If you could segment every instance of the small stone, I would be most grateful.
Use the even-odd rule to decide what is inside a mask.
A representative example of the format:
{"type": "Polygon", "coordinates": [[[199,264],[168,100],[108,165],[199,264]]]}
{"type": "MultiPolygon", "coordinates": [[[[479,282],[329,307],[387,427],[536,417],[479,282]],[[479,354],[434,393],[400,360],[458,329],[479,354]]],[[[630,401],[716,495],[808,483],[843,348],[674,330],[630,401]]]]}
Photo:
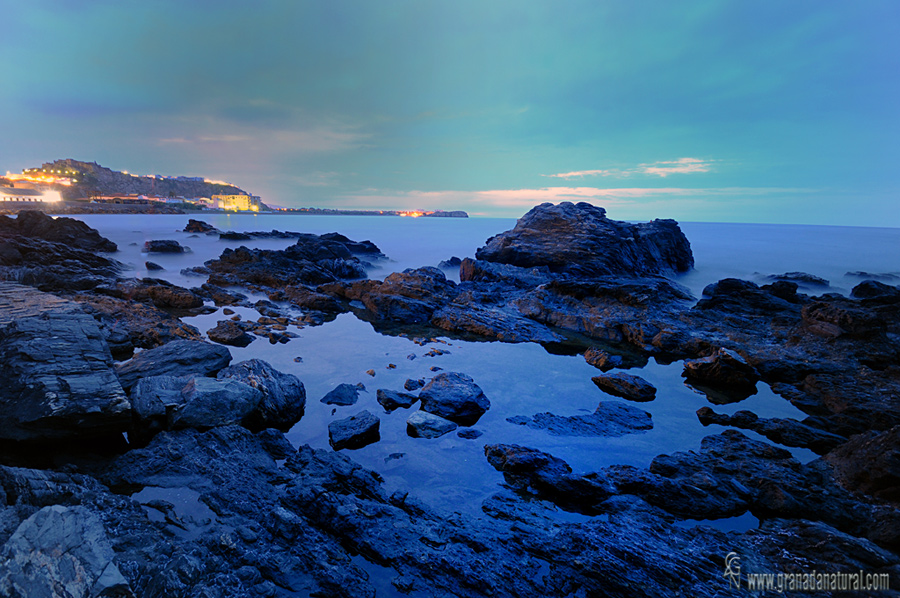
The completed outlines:
{"type": "Polygon", "coordinates": [[[150,261],[146,261],[145,266],[148,271],[160,271],[165,269],[160,265],[156,263],[150,261]]]}
{"type": "Polygon", "coordinates": [[[386,369],[391,370],[396,369],[397,367],[395,364],[391,363],[386,366],[386,369]]]}
{"type": "Polygon", "coordinates": [[[233,310],[229,308],[224,308],[223,310],[223,314],[226,315],[231,315],[235,314],[234,310],[233,310]]]}
{"type": "Polygon", "coordinates": [[[345,383],[342,383],[324,396],[321,400],[322,403],[334,405],[348,406],[356,403],[358,399],[358,394],[359,390],[357,386],[345,383]]]}
{"type": "Polygon", "coordinates": [[[432,366],[428,369],[430,369],[430,371],[435,372],[442,371],[443,369],[443,368],[436,366],[432,366]]]}
{"type": "Polygon", "coordinates": [[[476,429],[469,428],[467,429],[457,431],[457,436],[464,439],[476,439],[482,436],[483,432],[476,429]]]}
{"type": "Polygon", "coordinates": [[[637,376],[619,372],[620,373],[607,374],[593,377],[592,380],[600,389],[610,394],[634,401],[639,402],[646,402],[655,399],[657,390],[653,385],[642,378],[637,376]]]}
{"type": "Polygon", "coordinates": [[[303,358],[300,356],[296,356],[293,360],[294,362],[299,363],[303,363],[303,358]]]}
{"type": "Polygon", "coordinates": [[[370,369],[366,371],[366,375],[367,374],[373,377],[377,374],[376,373],[374,369],[370,369]]]}

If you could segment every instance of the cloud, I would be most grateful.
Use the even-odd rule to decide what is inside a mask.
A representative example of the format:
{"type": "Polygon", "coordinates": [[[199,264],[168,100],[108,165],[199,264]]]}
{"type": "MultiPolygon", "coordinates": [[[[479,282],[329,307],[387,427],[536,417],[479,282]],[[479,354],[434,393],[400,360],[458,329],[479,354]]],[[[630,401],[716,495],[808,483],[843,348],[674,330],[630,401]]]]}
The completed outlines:
{"type": "Polygon", "coordinates": [[[681,158],[673,161],[658,161],[653,163],[641,164],[633,168],[619,169],[601,169],[577,171],[546,175],[540,175],[545,177],[567,179],[595,176],[627,178],[636,175],[650,175],[664,178],[672,174],[680,174],[703,173],[710,171],[713,160],[707,160],[695,158],[681,158]]]}

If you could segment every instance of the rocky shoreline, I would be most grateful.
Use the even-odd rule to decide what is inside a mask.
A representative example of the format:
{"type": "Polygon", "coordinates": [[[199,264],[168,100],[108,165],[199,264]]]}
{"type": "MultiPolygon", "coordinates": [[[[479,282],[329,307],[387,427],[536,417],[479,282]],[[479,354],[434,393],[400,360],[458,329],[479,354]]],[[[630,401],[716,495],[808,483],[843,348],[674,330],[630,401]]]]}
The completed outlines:
{"type": "MultiPolygon", "coordinates": [[[[79,221],[23,211],[16,220],[0,215],[0,368],[8,380],[0,395],[0,553],[0,594],[15,596],[376,596],[376,575],[387,578],[398,596],[739,596],[723,577],[725,554],[738,552],[745,572],[870,572],[900,583],[900,460],[900,288],[874,280],[862,280],[847,297],[829,292],[815,297],[798,292],[802,273],[791,272],[762,285],[728,278],[708,286],[699,300],[667,276],[693,267],[690,244],[673,220],[633,225],[608,219],[602,207],[565,203],[539,205],[460,264],[459,284],[433,266],[407,270],[378,281],[365,277],[372,263],[385,258],[376,246],[341,236],[283,233],[295,242],[284,250],[231,249],[191,271],[207,279],[189,290],[156,278],[122,279],[115,246],[79,221]],[[505,478],[505,486],[481,504],[482,518],[439,512],[403,491],[387,492],[383,477],[352,460],[352,449],[379,441],[378,416],[366,410],[328,425],[332,450],[292,447],[283,434],[304,416],[307,397],[302,381],[258,359],[233,364],[227,345],[291,342],[290,325],[319,325],[350,311],[382,332],[541,344],[549,351],[580,353],[598,370],[593,383],[609,396],[589,415],[523,414],[507,422],[557,436],[622,436],[653,428],[647,410],[661,391],[639,376],[619,370],[647,362],[682,363],[684,380],[711,403],[697,412],[698,421],[729,428],[704,438],[699,450],[658,455],[647,468],[615,464],[579,474],[560,457],[522,444],[484,444],[484,459],[505,478]],[[806,415],[805,419],[767,418],[745,410],[727,416],[715,409],[751,397],[762,382],[806,415]],[[686,523],[750,515],[759,520],[759,527],[741,533],[686,523]],[[226,316],[205,335],[179,318],[212,311],[226,316]],[[821,457],[801,464],[784,446],[809,449],[821,457]],[[236,305],[260,312],[255,323],[230,314],[236,305]],[[568,523],[550,514],[556,508],[578,515],[568,523]],[[253,303],[242,292],[269,297],[253,303]]],[[[454,432],[477,442],[476,424],[493,402],[466,372],[434,372],[432,379],[408,380],[403,392],[378,389],[378,402],[388,412],[411,408],[408,435],[424,443],[454,432]]],[[[353,405],[357,392],[348,383],[322,399],[328,404],[353,405]]],[[[185,232],[220,234],[192,220],[185,232]]]]}

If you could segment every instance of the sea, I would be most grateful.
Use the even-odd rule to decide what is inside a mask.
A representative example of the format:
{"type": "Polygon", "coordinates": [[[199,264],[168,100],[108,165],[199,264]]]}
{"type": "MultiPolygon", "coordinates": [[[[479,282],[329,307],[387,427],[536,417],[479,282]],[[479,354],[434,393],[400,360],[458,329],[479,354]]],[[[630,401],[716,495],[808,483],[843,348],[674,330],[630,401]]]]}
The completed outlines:
{"type": "MultiPolygon", "coordinates": [[[[387,492],[402,491],[440,511],[482,516],[481,502],[504,488],[503,476],[489,465],[483,453],[486,444],[509,443],[540,449],[568,462],[575,473],[583,474],[615,463],[647,467],[656,455],[699,449],[703,437],[724,431],[720,425],[701,426],[695,411],[710,404],[706,397],[683,383],[681,362],[661,363],[651,359],[646,366],[630,370],[658,387],[657,399],[637,405],[652,414],[652,430],[618,437],[561,437],[508,422],[507,418],[548,412],[564,416],[593,413],[600,401],[623,401],[599,390],[590,379],[599,373],[579,355],[554,355],[535,343],[472,342],[439,335],[422,347],[406,337],[381,334],[350,312],[320,326],[291,329],[299,336],[287,343],[273,345],[261,337],[245,348],[229,347],[235,362],[258,357],[302,380],[307,392],[306,415],[286,435],[293,444],[329,450],[328,423],[367,410],[379,416],[381,441],[357,450],[345,450],[354,460],[383,476],[387,492]],[[491,402],[491,407],[474,427],[483,434],[472,441],[451,433],[435,440],[408,437],[405,420],[418,406],[386,413],[376,401],[376,389],[402,390],[406,379],[432,379],[432,367],[471,375],[491,402]],[[365,385],[357,405],[327,406],[319,400],[341,383],[365,385]],[[432,347],[446,351],[443,355],[426,356],[432,347]]],[[[700,299],[704,286],[730,276],[766,284],[770,276],[800,271],[828,280],[828,286],[800,285],[807,294],[848,293],[858,282],[876,275],[886,284],[900,284],[900,229],[793,225],[697,223],[680,223],[693,248],[695,269],[673,278],[700,299]]],[[[370,277],[381,279],[389,273],[422,266],[435,266],[451,257],[472,257],[488,238],[515,226],[515,218],[407,218],[401,217],[238,214],[193,215],[222,230],[257,231],[339,232],[354,240],[372,240],[389,259],[370,271],[370,277]]],[[[205,279],[181,271],[219,256],[225,248],[241,246],[280,249],[294,242],[286,238],[233,242],[182,232],[189,215],[78,215],[80,219],[120,246],[115,258],[126,264],[126,276],[162,278],[185,287],[199,286],[205,279]],[[145,240],[174,239],[191,250],[183,254],[142,254],[145,240]],[[165,270],[148,272],[144,264],[149,258],[165,270]]],[[[806,416],[760,381],[756,395],[738,403],[712,406],[722,414],[748,409],[760,416],[802,419],[806,416]]],[[[691,522],[740,531],[757,525],[755,518],[746,515],[728,520],[691,522]]],[[[184,319],[203,333],[228,317],[218,312],[184,319]]],[[[587,516],[547,507],[562,522],[585,520],[587,516]]],[[[806,463],[817,456],[806,449],[790,449],[797,459],[806,463]]],[[[235,307],[244,320],[260,317],[253,308],[235,307]]],[[[447,269],[447,278],[458,281],[458,270],[447,269]]],[[[770,442],[750,431],[746,435],[770,442]]]]}

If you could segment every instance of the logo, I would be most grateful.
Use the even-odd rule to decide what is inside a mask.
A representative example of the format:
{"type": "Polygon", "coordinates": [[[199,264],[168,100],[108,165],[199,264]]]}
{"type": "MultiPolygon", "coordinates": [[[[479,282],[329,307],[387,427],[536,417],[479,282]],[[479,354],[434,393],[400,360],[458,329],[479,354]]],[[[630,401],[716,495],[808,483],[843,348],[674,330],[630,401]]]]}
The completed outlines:
{"type": "Polygon", "coordinates": [[[729,552],[725,558],[725,568],[723,576],[729,580],[729,586],[735,588],[740,588],[740,556],[735,552],[729,552]]]}

